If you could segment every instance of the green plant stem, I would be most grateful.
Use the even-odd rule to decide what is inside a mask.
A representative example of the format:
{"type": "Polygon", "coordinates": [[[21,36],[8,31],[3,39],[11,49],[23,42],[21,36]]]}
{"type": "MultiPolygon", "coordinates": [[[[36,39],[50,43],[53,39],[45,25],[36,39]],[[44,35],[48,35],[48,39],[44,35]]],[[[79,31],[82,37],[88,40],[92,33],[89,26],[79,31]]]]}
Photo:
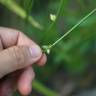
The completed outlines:
{"type": "Polygon", "coordinates": [[[27,16],[27,12],[21,7],[13,0],[0,0],[0,3],[5,6],[13,12],[23,19],[27,20],[26,19],[26,15],[28,18],[29,19],[27,19],[30,24],[34,27],[41,30],[43,29],[43,25],[42,27],[37,21],[35,21],[33,17],[29,15],[27,16]]]}
{"type": "Polygon", "coordinates": [[[52,23],[48,28],[44,35],[44,38],[43,36],[42,41],[45,40],[43,41],[47,41],[49,38],[48,32],[50,32],[50,35],[52,38],[55,33],[54,32],[54,28],[59,18],[63,12],[64,7],[66,4],[67,0],[60,0],[60,2],[59,6],[57,10],[56,16],[56,20],[53,22],[52,23]]]}
{"type": "Polygon", "coordinates": [[[64,6],[64,0],[61,0],[60,3],[56,16],[56,20],[50,25],[48,31],[46,33],[51,31],[53,27],[54,27],[56,22],[57,22],[57,20],[59,17],[64,6]]]}
{"type": "Polygon", "coordinates": [[[58,43],[65,37],[68,35],[76,28],[82,23],[90,16],[96,11],[96,8],[94,9],[88,14],[83,18],[74,26],[62,36],[62,37],[52,44],[51,44],[49,48],[51,49],[53,47],[58,43]]]}
{"type": "Polygon", "coordinates": [[[55,92],[46,87],[36,80],[34,80],[32,84],[34,89],[41,93],[42,95],[47,96],[58,96],[57,92],[55,92]]]}

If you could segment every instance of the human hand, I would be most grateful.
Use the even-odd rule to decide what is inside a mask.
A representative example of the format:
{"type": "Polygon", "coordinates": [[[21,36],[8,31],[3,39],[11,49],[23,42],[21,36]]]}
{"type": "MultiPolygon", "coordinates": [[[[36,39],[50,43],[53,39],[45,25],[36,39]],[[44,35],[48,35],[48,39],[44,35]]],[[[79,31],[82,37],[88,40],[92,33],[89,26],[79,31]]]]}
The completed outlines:
{"type": "Polygon", "coordinates": [[[23,33],[12,29],[0,27],[0,96],[8,96],[12,95],[13,91],[14,92],[17,88],[22,95],[27,95],[31,92],[32,88],[31,89],[32,84],[32,80],[34,79],[35,74],[31,66],[33,64],[37,62],[38,65],[44,65],[46,61],[46,55],[44,54],[42,54],[42,52],[39,46],[26,36],[23,33]]]}

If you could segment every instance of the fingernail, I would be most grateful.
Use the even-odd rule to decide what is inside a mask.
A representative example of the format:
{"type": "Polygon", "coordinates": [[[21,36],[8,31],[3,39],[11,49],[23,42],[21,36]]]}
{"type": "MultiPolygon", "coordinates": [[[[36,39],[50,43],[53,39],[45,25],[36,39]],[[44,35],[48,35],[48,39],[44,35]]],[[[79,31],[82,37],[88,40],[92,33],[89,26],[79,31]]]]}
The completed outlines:
{"type": "Polygon", "coordinates": [[[40,47],[36,46],[38,45],[33,45],[30,49],[30,51],[32,58],[36,58],[41,57],[42,54],[41,51],[40,47]]]}

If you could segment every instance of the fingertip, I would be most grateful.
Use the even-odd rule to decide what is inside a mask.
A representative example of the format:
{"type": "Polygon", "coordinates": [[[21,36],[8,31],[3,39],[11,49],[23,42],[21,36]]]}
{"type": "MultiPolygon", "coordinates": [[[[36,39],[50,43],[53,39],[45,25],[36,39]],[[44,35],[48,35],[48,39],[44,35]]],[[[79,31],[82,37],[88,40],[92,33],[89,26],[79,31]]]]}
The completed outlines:
{"type": "Polygon", "coordinates": [[[19,88],[20,95],[21,94],[24,96],[26,96],[30,94],[32,90],[32,89],[31,85],[30,87],[28,86],[24,86],[23,84],[22,88],[19,88]]]}
{"type": "Polygon", "coordinates": [[[18,89],[21,94],[25,96],[30,94],[32,90],[32,79],[33,81],[35,74],[34,76],[34,72],[32,68],[30,67],[28,67],[28,68],[24,70],[24,71],[21,75],[18,81],[18,89]]]}
{"type": "Polygon", "coordinates": [[[46,65],[45,64],[47,60],[47,57],[45,53],[43,53],[40,59],[39,60],[38,62],[37,60],[37,64],[40,66],[46,65]]]}

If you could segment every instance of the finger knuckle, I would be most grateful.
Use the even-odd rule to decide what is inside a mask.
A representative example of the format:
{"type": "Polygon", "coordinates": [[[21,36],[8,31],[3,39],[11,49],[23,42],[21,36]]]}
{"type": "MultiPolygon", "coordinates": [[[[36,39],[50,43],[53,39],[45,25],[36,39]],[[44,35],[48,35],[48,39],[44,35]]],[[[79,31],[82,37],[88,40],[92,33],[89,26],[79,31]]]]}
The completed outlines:
{"type": "Polygon", "coordinates": [[[21,48],[19,47],[13,47],[13,50],[14,58],[16,62],[15,66],[18,68],[21,68],[25,61],[25,57],[21,48]]]}

